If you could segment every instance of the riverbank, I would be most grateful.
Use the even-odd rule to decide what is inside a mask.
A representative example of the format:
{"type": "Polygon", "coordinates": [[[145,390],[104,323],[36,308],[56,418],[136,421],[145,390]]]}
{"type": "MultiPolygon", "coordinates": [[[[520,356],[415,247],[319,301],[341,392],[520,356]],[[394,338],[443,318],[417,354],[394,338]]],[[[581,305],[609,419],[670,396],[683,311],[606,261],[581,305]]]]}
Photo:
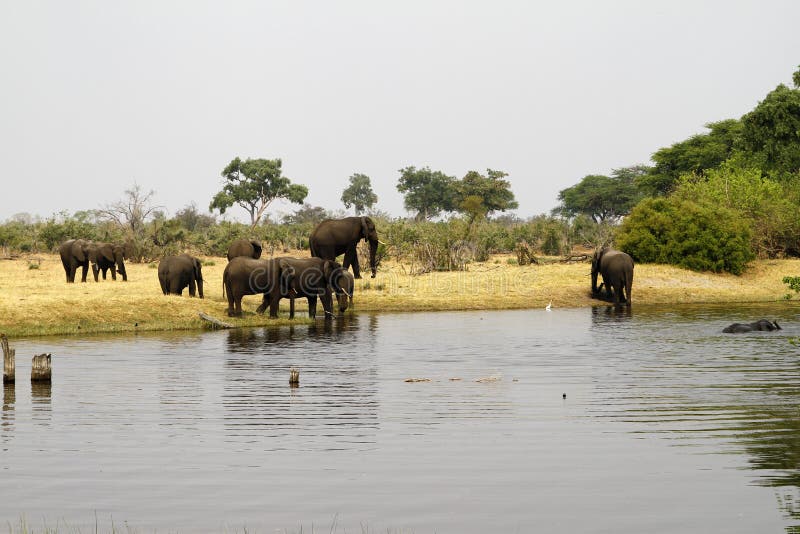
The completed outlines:
{"type": "MultiPolygon", "coordinates": [[[[129,282],[106,280],[95,283],[89,274],[87,283],[67,284],[59,257],[55,255],[38,255],[0,261],[0,331],[12,337],[165,330],[200,329],[208,325],[197,316],[200,311],[239,326],[295,324],[310,321],[302,316],[307,307],[303,298],[296,303],[301,316],[292,322],[288,318],[288,301],[282,301],[280,317],[276,319],[254,314],[261,296],[245,296],[243,307],[247,313],[244,318],[226,318],[227,302],[222,299],[222,274],[227,262],[226,258],[204,258],[205,299],[189,298],[187,290],[182,297],[161,295],[155,264],[126,264],[129,282]]],[[[486,262],[470,264],[467,272],[439,272],[411,276],[408,265],[390,262],[380,267],[376,278],[356,280],[354,311],[419,311],[542,308],[551,302],[553,307],[583,307],[602,303],[590,297],[589,263],[552,263],[519,267],[510,255],[498,255],[486,262]]],[[[634,304],[781,302],[790,290],[782,281],[783,276],[800,276],[800,259],[755,261],[743,276],[695,272],[664,265],[636,265],[633,291],[634,304]]],[[[297,250],[295,256],[308,255],[297,250]]]]}

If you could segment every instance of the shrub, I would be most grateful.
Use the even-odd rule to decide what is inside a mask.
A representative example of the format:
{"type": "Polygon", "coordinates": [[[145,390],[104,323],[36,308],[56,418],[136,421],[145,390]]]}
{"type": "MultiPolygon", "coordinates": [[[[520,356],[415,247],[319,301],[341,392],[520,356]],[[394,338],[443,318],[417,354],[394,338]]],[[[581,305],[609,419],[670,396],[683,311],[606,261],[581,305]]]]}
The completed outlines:
{"type": "Polygon", "coordinates": [[[674,197],[646,199],[636,206],[617,231],[615,240],[618,247],[628,253],[638,262],[672,264],[699,271],[730,272],[737,275],[742,273],[746,264],[755,257],[750,248],[751,231],[749,226],[736,211],[717,206],[704,206],[691,201],[674,197]]]}

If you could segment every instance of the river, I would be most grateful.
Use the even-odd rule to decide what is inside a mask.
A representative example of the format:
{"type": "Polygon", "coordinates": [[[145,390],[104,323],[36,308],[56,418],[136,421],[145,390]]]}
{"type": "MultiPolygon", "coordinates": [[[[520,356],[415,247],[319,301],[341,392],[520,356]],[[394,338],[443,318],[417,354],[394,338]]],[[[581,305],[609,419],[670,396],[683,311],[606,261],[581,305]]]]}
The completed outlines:
{"type": "Polygon", "coordinates": [[[0,422],[0,521],[2,525],[58,526],[60,532],[133,529],[137,532],[404,532],[424,533],[607,532],[792,532],[800,523],[800,390],[800,348],[790,343],[800,332],[795,305],[789,303],[766,306],[635,306],[629,311],[607,308],[354,315],[326,324],[219,331],[11,340],[17,354],[17,384],[5,387],[0,422]],[[32,386],[28,379],[33,353],[53,353],[52,386],[32,386]],[[733,335],[720,333],[730,322],[747,322],[763,317],[779,320],[784,330],[733,335]],[[289,369],[300,370],[300,387],[289,387],[289,369]]]}

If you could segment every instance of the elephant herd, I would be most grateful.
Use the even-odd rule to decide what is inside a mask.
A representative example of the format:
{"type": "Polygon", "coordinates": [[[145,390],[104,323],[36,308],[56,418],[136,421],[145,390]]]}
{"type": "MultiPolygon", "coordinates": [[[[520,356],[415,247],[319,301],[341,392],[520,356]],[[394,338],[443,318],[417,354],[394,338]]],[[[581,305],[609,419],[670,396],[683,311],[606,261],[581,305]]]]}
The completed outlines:
{"type": "MultiPolygon", "coordinates": [[[[228,263],[223,274],[223,297],[227,297],[229,317],[242,315],[241,300],[246,295],[262,294],[264,299],[256,311],[263,314],[269,307],[270,317],[276,317],[280,299],[290,299],[290,317],[294,317],[294,298],[307,298],[310,317],[315,317],[317,300],[321,300],[326,318],[334,316],[333,295],[341,313],[352,303],[355,278],[361,278],[356,246],[362,239],[369,244],[369,266],[372,278],[376,277],[376,253],[379,241],[375,225],[370,217],[348,217],[323,221],[314,228],[309,237],[310,258],[280,257],[261,259],[262,245],[256,240],[238,239],[231,243],[227,252],[228,263]],[[335,259],[344,254],[341,266],[335,259]]],[[[127,281],[124,260],[124,246],[74,239],[61,244],[59,251],[68,283],[74,282],[78,267],[82,268],[81,282],[85,282],[90,263],[96,281],[110,269],[114,281],[118,272],[127,281]]],[[[633,258],[624,252],[602,247],[593,254],[591,266],[591,289],[593,297],[604,297],[616,306],[630,306],[634,266],[633,258]],[[603,279],[598,287],[598,275],[603,279]]],[[[186,254],[164,257],[158,265],[158,277],[163,294],[180,294],[188,287],[190,296],[204,298],[202,264],[198,258],[186,254]]],[[[778,323],[762,320],[747,324],[735,323],[724,329],[725,333],[780,330],[778,323]]]]}
{"type": "MultiPolygon", "coordinates": [[[[228,301],[228,316],[242,315],[241,302],[244,295],[263,294],[263,301],[256,311],[261,314],[269,307],[271,317],[276,317],[280,299],[290,299],[290,318],[294,317],[294,300],[299,297],[308,299],[309,317],[315,317],[317,300],[321,300],[326,318],[334,316],[333,296],[335,295],[339,312],[344,312],[352,303],[355,278],[361,278],[356,246],[362,239],[369,244],[369,263],[372,277],[376,276],[376,253],[379,242],[375,225],[370,217],[349,217],[341,219],[323,221],[315,227],[309,239],[312,258],[279,257],[261,260],[262,246],[257,240],[239,239],[231,243],[227,252],[228,263],[223,274],[223,295],[228,301]],[[344,254],[343,266],[336,262],[336,256],[344,254]],[[348,268],[352,268],[353,274],[348,273],[348,268]]],[[[81,282],[85,282],[90,263],[96,282],[101,271],[105,280],[109,268],[115,281],[117,272],[127,282],[127,275],[124,264],[124,246],[105,243],[98,243],[82,239],[71,239],[58,248],[68,283],[74,283],[78,267],[82,268],[81,282]]],[[[173,294],[179,295],[188,287],[190,296],[204,297],[204,283],[201,260],[188,254],[163,257],[158,266],[158,279],[164,295],[173,294]]]]}
{"type": "Polygon", "coordinates": [[[90,263],[95,281],[99,281],[99,275],[101,271],[104,281],[107,277],[107,272],[111,271],[112,279],[116,280],[117,273],[121,274],[123,282],[128,280],[124,262],[125,250],[124,245],[90,241],[82,239],[73,239],[60,244],[59,252],[66,275],[66,282],[74,283],[78,267],[82,268],[81,281],[85,283],[90,263]]]}

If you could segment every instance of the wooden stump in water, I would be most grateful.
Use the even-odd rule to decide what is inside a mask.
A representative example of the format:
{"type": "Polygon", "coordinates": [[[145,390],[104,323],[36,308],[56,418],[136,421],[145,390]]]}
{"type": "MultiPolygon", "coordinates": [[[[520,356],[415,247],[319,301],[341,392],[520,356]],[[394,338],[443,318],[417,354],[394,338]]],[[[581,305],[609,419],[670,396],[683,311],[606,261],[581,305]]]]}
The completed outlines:
{"type": "Polygon", "coordinates": [[[15,383],[15,349],[9,348],[8,340],[5,334],[0,334],[0,344],[2,347],[4,357],[3,359],[4,363],[3,372],[3,383],[15,383]]]}
{"type": "Polygon", "coordinates": [[[291,387],[299,387],[299,371],[295,369],[291,369],[290,374],[289,383],[291,387]]]}
{"type": "Polygon", "coordinates": [[[32,362],[31,377],[31,381],[43,381],[47,382],[51,381],[51,354],[47,353],[34,356],[32,362]]]}

